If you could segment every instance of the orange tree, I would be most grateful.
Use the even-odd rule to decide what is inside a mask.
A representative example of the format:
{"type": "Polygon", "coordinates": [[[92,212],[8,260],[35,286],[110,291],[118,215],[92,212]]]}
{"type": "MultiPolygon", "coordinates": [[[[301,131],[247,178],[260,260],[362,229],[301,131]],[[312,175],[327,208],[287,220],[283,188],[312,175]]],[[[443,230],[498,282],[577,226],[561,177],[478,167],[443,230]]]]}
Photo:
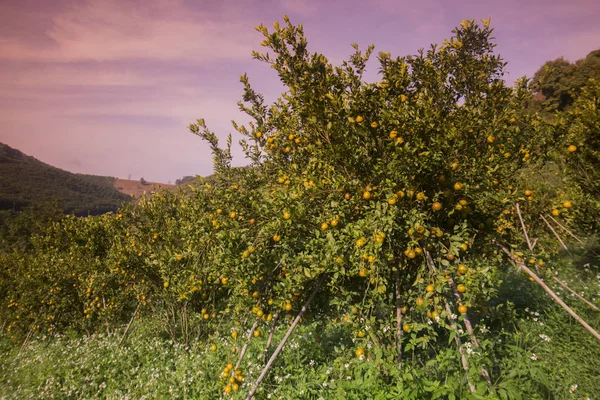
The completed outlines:
{"type": "Polygon", "coordinates": [[[514,202],[524,195],[515,178],[518,171],[542,161],[555,126],[523,110],[531,95],[525,78],[511,88],[502,80],[504,63],[494,52],[488,20],[481,27],[472,21],[463,21],[450,40],[412,56],[393,58],[387,53],[379,53],[381,82],[367,84],[362,77],[373,48],[356,52],[339,67],[333,67],[322,54],[309,54],[301,26],[293,26],[286,17],[284,27],[276,23],[272,32],[262,25],[256,29],[266,37],[262,44],[271,51],[253,56],[274,68],[287,89],[273,105],[265,105],[263,97],[252,89],[246,76],[240,78],[246,89],[240,107],[254,120],[247,126],[234,126],[247,138],[240,143],[253,163],[239,178],[231,178],[229,148],[221,149],[216,138],[201,119],[189,129],[211,143],[221,188],[204,189],[215,190],[210,212],[214,230],[213,263],[260,317],[272,303],[290,311],[316,285],[317,277],[326,276],[329,304],[336,306],[360,338],[367,329],[371,338],[384,349],[398,338],[381,328],[393,319],[403,320],[403,331],[412,333],[408,347],[425,347],[439,334],[426,320],[436,320],[443,326],[485,299],[493,292],[495,250],[490,240],[499,237],[505,242],[522,239],[513,209],[514,202]]]}

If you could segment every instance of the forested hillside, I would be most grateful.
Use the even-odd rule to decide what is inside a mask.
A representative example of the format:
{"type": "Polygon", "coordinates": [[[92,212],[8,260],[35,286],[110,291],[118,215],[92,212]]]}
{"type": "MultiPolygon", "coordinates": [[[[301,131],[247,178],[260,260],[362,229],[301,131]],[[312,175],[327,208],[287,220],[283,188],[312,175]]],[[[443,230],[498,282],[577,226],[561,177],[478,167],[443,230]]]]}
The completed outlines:
{"type": "Polygon", "coordinates": [[[123,201],[130,201],[130,197],[118,191],[114,186],[115,178],[111,177],[80,174],[76,174],[53,167],[0,142],[0,210],[20,210],[29,205],[45,202],[57,198],[67,213],[73,213],[77,215],[99,214],[111,211],[116,211],[123,201]]]}

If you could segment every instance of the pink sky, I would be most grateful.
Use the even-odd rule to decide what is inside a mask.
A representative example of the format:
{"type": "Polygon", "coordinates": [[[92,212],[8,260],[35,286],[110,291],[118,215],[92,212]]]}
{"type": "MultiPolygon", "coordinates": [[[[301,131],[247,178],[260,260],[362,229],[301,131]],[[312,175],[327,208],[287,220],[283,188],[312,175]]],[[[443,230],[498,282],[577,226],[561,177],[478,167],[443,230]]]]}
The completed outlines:
{"type": "MultiPolygon", "coordinates": [[[[231,126],[232,118],[241,124],[248,121],[236,108],[242,92],[239,75],[247,72],[254,87],[272,102],[282,91],[277,75],[267,65],[251,60],[251,50],[260,50],[261,35],[253,29],[262,22],[269,27],[287,14],[294,24],[303,23],[309,43],[309,50],[325,54],[335,64],[352,54],[351,43],[357,43],[363,48],[374,43],[377,51],[389,51],[396,56],[411,54],[432,43],[441,43],[463,19],[492,17],[498,51],[508,63],[508,82],[524,75],[531,76],[545,61],[563,56],[573,62],[600,47],[600,3],[596,0],[516,0],[496,1],[470,0],[459,1],[433,0],[405,1],[379,0],[365,1],[289,0],[278,1],[188,0],[4,0],[0,6],[0,141],[52,165],[75,172],[166,182],[188,175],[207,175],[212,173],[211,155],[207,145],[187,130],[186,126],[201,117],[223,140],[231,131],[236,142],[240,139],[231,126]]],[[[366,78],[377,80],[377,65],[374,56],[366,78]]],[[[237,146],[234,150],[234,163],[241,166],[247,163],[237,146]]]]}

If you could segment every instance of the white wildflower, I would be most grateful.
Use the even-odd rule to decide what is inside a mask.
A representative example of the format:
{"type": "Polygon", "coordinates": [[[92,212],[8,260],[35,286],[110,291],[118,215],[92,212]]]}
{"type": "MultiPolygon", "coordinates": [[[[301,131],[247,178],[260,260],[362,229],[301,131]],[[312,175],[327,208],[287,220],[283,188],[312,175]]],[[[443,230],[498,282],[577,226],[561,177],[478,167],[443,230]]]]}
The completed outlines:
{"type": "Polygon", "coordinates": [[[540,334],[539,337],[543,340],[547,342],[550,342],[551,340],[548,336],[544,334],[540,334]]]}
{"type": "Polygon", "coordinates": [[[571,392],[569,393],[573,393],[577,390],[578,386],[577,384],[573,384],[575,385],[571,385],[569,391],[571,392]]]}

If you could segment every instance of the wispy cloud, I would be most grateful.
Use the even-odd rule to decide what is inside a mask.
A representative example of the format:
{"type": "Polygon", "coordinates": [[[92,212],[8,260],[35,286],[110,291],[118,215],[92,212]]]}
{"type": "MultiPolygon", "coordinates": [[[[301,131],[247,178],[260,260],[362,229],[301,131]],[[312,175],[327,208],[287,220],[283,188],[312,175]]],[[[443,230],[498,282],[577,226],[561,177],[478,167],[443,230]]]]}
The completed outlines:
{"type": "Polygon", "coordinates": [[[0,39],[0,59],[27,61],[65,62],[95,60],[99,61],[133,59],[174,60],[188,60],[210,62],[249,57],[253,42],[247,33],[247,27],[237,21],[215,20],[209,14],[184,7],[180,1],[171,2],[155,0],[149,0],[139,4],[114,0],[94,1],[90,0],[53,17],[51,27],[44,32],[45,36],[51,40],[51,46],[46,42],[23,41],[18,38],[8,38],[0,39]]]}

